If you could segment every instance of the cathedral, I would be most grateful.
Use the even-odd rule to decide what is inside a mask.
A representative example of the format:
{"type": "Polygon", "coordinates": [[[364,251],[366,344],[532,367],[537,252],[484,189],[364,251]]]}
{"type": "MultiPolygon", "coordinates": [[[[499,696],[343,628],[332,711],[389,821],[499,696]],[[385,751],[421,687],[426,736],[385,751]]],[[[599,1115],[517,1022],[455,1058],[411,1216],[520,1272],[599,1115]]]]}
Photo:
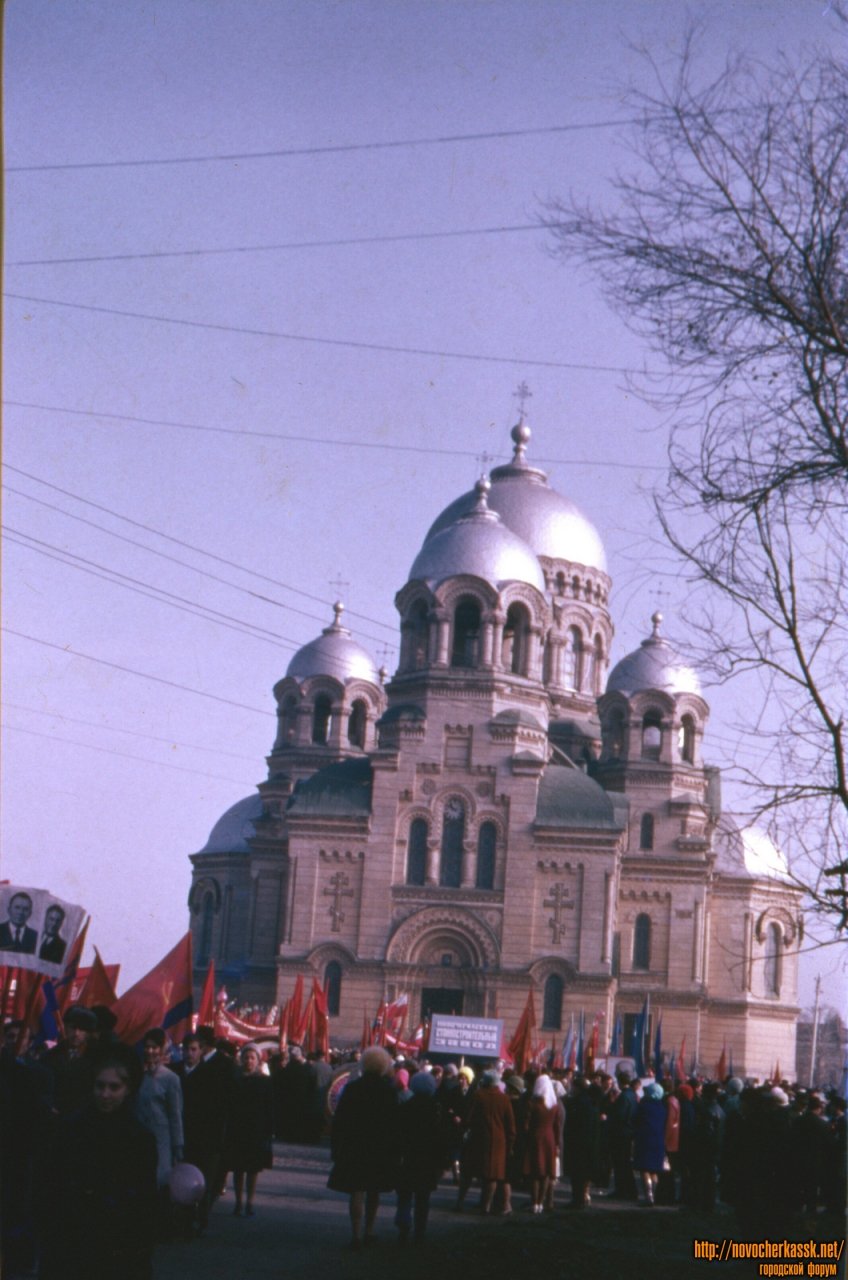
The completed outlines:
{"type": "Polygon", "coordinates": [[[448,506],[432,524],[395,602],[400,620],[400,661],[391,679],[344,625],[342,604],[321,635],[298,651],[274,689],[279,723],[264,782],[219,818],[202,850],[194,855],[189,903],[198,987],[212,959],[230,994],[243,1003],[283,1004],[301,973],[326,985],[333,1044],[358,1042],[366,1013],[373,1018],[381,1001],[409,993],[411,1027],[432,1012],[503,1018],[509,1037],[533,987],[540,1038],[559,1043],[572,1017],[600,1018],[602,1048],[620,1014],[626,1045],[646,998],[666,1051],[686,1043],[686,1060],[711,1073],[724,1048],[737,1074],[763,1076],[794,1069],[798,950],[803,932],[799,898],[780,854],[765,835],[722,814],[720,774],[701,757],[709,711],[696,673],[663,636],[661,614],[639,647],[608,670],[613,636],[604,546],[594,526],[526,457],[530,433],[523,417],[513,431],[514,457],[448,506]]]}

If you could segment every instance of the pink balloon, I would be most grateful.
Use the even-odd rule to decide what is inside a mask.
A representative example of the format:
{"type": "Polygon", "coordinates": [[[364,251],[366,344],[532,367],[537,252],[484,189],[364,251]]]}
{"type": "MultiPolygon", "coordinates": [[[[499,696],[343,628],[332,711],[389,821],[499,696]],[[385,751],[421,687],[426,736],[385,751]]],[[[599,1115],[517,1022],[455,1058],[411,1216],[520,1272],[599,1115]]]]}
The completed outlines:
{"type": "Polygon", "coordinates": [[[172,1199],[177,1203],[183,1205],[190,1205],[198,1203],[203,1197],[206,1187],[204,1176],[197,1167],[187,1163],[178,1163],[172,1168],[169,1179],[170,1190],[172,1199]]]}

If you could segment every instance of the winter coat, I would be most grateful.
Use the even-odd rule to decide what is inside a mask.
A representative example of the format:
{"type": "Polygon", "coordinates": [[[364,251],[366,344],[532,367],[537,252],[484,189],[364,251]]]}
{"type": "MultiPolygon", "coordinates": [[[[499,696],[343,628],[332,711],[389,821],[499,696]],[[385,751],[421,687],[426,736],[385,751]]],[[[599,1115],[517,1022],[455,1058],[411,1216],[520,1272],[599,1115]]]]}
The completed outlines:
{"type": "Polygon", "coordinates": [[[638,1105],[636,1115],[636,1125],[634,1137],[633,1168],[639,1171],[660,1173],[663,1168],[665,1156],[665,1138],[666,1110],[662,1100],[645,1097],[638,1105]]]}
{"type": "Polygon", "coordinates": [[[534,1179],[552,1178],[556,1176],[556,1160],[559,1150],[559,1120],[562,1109],[559,1103],[549,1110],[541,1098],[532,1098],[528,1105],[525,1118],[525,1146],[523,1168],[524,1173],[534,1179]]]}
{"type": "Polygon", "coordinates": [[[175,1073],[163,1065],[158,1065],[153,1072],[146,1071],[142,1085],[135,1099],[135,1115],[156,1140],[158,1156],[157,1173],[157,1182],[160,1187],[167,1185],[171,1171],[177,1159],[176,1152],[184,1146],[182,1119],[183,1102],[181,1084],[175,1073]]]}
{"type": "Polygon", "coordinates": [[[228,1126],[224,1151],[224,1162],[227,1170],[251,1174],[273,1166],[272,1142],[274,1131],[274,1109],[273,1090],[270,1078],[261,1073],[242,1074],[236,1081],[231,1122],[228,1126]]]}
{"type": "Polygon", "coordinates": [[[410,1093],[410,1098],[399,1105],[397,1114],[398,1150],[401,1162],[396,1182],[398,1193],[406,1195],[435,1190],[445,1166],[440,1109],[437,1096],[410,1093]]]}
{"type": "Polygon", "coordinates": [[[389,1191],[395,1188],[399,1162],[398,1137],[398,1093],[387,1079],[372,1072],[368,1072],[346,1085],[338,1101],[331,1128],[331,1145],[334,1164],[327,1184],[330,1189],[350,1193],[360,1191],[389,1191]]]}
{"type": "Polygon", "coordinates": [[[465,1154],[468,1170],[475,1176],[485,1180],[505,1181],[507,1162],[513,1148],[516,1136],[515,1123],[512,1106],[508,1097],[496,1086],[483,1086],[474,1093],[468,1115],[469,1134],[465,1154]]]}
{"type": "Polygon", "coordinates": [[[563,1170],[572,1181],[587,1182],[595,1178],[600,1162],[600,1111],[586,1092],[578,1092],[568,1098],[565,1107],[566,1115],[563,1139],[563,1170]]]}

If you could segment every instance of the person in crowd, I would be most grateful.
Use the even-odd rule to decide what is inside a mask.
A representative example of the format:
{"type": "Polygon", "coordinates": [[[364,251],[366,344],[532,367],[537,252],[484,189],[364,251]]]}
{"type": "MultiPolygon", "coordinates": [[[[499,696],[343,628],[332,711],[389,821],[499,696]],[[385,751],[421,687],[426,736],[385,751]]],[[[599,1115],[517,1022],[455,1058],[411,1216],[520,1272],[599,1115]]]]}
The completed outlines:
{"type": "Polygon", "coordinates": [[[169,1179],[173,1166],[182,1160],[184,1143],[182,1117],[183,1103],[181,1083],[176,1074],[164,1065],[167,1038],[163,1028],[153,1028],[145,1033],[142,1052],[144,1069],[143,1080],[135,1098],[135,1115],[156,1139],[158,1157],[157,1172],[157,1183],[159,1191],[159,1232],[163,1239],[169,1239],[172,1233],[172,1221],[169,1179]]]}
{"type": "Polygon", "coordinates": [[[691,1206],[693,1193],[693,1182],[692,1165],[696,1119],[696,1113],[692,1086],[687,1083],[680,1083],[674,1091],[680,1106],[680,1121],[678,1141],[678,1168],[681,1181],[681,1202],[691,1206]]]}
{"type": "Polygon", "coordinates": [[[550,1077],[543,1074],[536,1079],[531,1098],[527,1106],[524,1119],[525,1144],[523,1172],[532,1182],[532,1209],[535,1214],[541,1214],[544,1208],[548,1187],[556,1177],[556,1163],[560,1152],[558,1142],[558,1100],[550,1077]]]}
{"type": "Polygon", "coordinates": [[[623,1069],[615,1073],[619,1091],[610,1104],[608,1114],[610,1158],[613,1172],[614,1188],[610,1198],[618,1200],[636,1201],[638,1195],[632,1167],[632,1153],[637,1101],[634,1091],[630,1088],[631,1078],[627,1070],[623,1069]]]}
{"type": "Polygon", "coordinates": [[[454,1063],[447,1063],[440,1081],[437,1080],[439,1110],[444,1150],[444,1166],[450,1169],[454,1184],[458,1183],[460,1175],[460,1158],[462,1153],[463,1137],[466,1129],[468,1081],[466,1077],[461,1074],[454,1063]]]}
{"type": "Polygon", "coordinates": [[[790,1175],[791,1154],[788,1094],[778,1086],[765,1091],[752,1090],[748,1099],[746,1135],[746,1160],[743,1174],[745,1191],[740,1207],[745,1228],[758,1238],[778,1238],[790,1217],[793,1207],[794,1189],[790,1175]]]}
{"type": "Polygon", "coordinates": [[[20,1020],[7,1023],[3,1030],[3,1043],[0,1055],[0,1256],[9,1275],[34,1273],[36,1248],[31,1219],[33,1180],[37,1161],[50,1129],[53,1081],[51,1073],[26,1054],[32,1035],[20,1020]]]}
{"type": "Polygon", "coordinates": [[[235,1199],[234,1216],[241,1216],[243,1208],[246,1216],[255,1216],[254,1201],[259,1171],[273,1167],[274,1102],[271,1078],[263,1073],[261,1053],[255,1045],[246,1044],[240,1054],[241,1072],[237,1079],[231,1121],[228,1125],[224,1158],[224,1169],[233,1172],[235,1199]],[[243,1199],[246,1182],[246,1205],[243,1199]]]}
{"type": "Polygon", "coordinates": [[[398,1168],[397,1093],[387,1077],[392,1064],[391,1056],[380,1046],[371,1046],[362,1053],[360,1078],[347,1084],[340,1096],[331,1127],[332,1168],[328,1183],[328,1188],[349,1194],[352,1232],[350,1247],[356,1250],[373,1243],[375,1222],[381,1194],[395,1189],[398,1168]]]}
{"type": "MultiPolygon", "coordinates": [[[[183,1098],[184,1159],[202,1171],[206,1185],[205,1193],[196,1210],[196,1228],[201,1235],[207,1228],[210,1210],[219,1186],[219,1175],[227,1125],[232,1105],[233,1082],[221,1068],[213,1065],[215,1055],[204,1058],[204,1050],[209,1054],[209,1038],[201,1038],[199,1031],[185,1036],[182,1043],[183,1059],[173,1067],[181,1083],[183,1098]]],[[[190,1233],[192,1222],[190,1217],[184,1224],[185,1231],[190,1233]]]]}
{"type": "Polygon", "coordinates": [[[814,1216],[817,1212],[822,1188],[826,1180],[826,1166],[832,1138],[830,1125],[824,1116],[824,1102],[817,1094],[810,1094],[805,1111],[793,1122],[790,1131],[791,1165],[796,1186],[797,1205],[805,1212],[814,1216]]]}
{"type": "Polygon", "coordinates": [[[327,1119],[327,1098],[333,1075],[333,1071],[327,1060],[323,1049],[320,1048],[309,1054],[307,1065],[311,1082],[311,1103],[308,1136],[307,1140],[312,1144],[317,1144],[325,1130],[327,1119]]]}
{"type": "Polygon", "coordinates": [[[397,1116],[400,1165],[397,1177],[397,1205],[396,1224],[399,1229],[399,1243],[404,1244],[409,1236],[413,1221],[414,1203],[414,1239],[417,1244],[423,1241],[428,1219],[430,1196],[437,1186],[444,1167],[444,1146],[441,1134],[441,1118],[438,1100],[439,1087],[432,1073],[417,1070],[409,1082],[408,1099],[402,1099],[397,1116]]]}
{"type": "MultiPolygon", "coordinates": [[[[671,1081],[663,1082],[665,1098],[666,1115],[664,1139],[666,1156],[673,1180],[678,1176],[679,1168],[680,1122],[680,1101],[675,1092],[671,1081]]],[[[674,1203],[676,1197],[672,1196],[668,1203],[674,1203]]],[[[670,1190],[674,1192],[673,1184],[670,1190]]]]}
{"type": "Polygon", "coordinates": [[[571,1199],[569,1209],[581,1211],[590,1204],[589,1185],[598,1166],[600,1143],[600,1112],[591,1095],[589,1083],[584,1076],[574,1075],[572,1083],[572,1092],[566,1103],[566,1115],[564,1132],[563,1169],[571,1181],[571,1199]]]}
{"type": "Polygon", "coordinates": [[[843,1213],[848,1199],[846,1195],[846,1173],[848,1173],[848,1125],[846,1121],[846,1100],[840,1096],[834,1095],[829,1103],[831,1140],[829,1145],[826,1163],[826,1177],[824,1197],[827,1210],[833,1213],[843,1213]]]}
{"type": "Polygon", "coordinates": [[[660,1083],[653,1081],[644,1088],[644,1095],[637,1107],[633,1151],[633,1169],[641,1174],[644,1193],[644,1205],[654,1206],[657,1177],[663,1168],[665,1156],[665,1140],[666,1110],[663,1102],[664,1092],[660,1083]]]}
{"type": "Polygon", "coordinates": [[[65,1035],[55,1046],[44,1054],[41,1061],[53,1074],[54,1081],[53,1098],[54,1111],[60,1118],[75,1113],[90,1103],[97,1054],[96,1037],[98,1026],[95,1013],[80,1006],[71,1006],[66,1012],[63,1019],[65,1035]]]}
{"type": "Polygon", "coordinates": [[[695,1126],[690,1149],[689,1164],[691,1176],[691,1194],[689,1202],[693,1208],[703,1212],[711,1212],[715,1209],[717,1167],[720,1160],[725,1128],[725,1114],[718,1101],[718,1083],[708,1083],[703,1086],[699,1103],[695,1109],[695,1126]]]}
{"type": "Polygon", "coordinates": [[[312,1074],[305,1060],[300,1045],[294,1044],[289,1047],[287,1063],[274,1079],[275,1091],[275,1111],[278,1140],[299,1144],[308,1142],[311,1131],[314,1083],[312,1074]]]}
{"type": "Polygon", "coordinates": [[[401,1103],[409,1100],[412,1096],[410,1088],[410,1076],[408,1071],[405,1067],[400,1067],[395,1070],[393,1078],[393,1083],[398,1093],[399,1100],[401,1103]]]}
{"type": "Polygon", "coordinates": [[[41,1246],[39,1280],[150,1280],[157,1197],[157,1149],[155,1137],[134,1115],[134,1098],[142,1082],[143,1066],[136,1051],[117,1043],[98,1061],[93,1084],[93,1098],[81,1111],[60,1121],[44,1165],[38,1193],[38,1221],[41,1246]]]}
{"type": "Polygon", "coordinates": [[[523,1186],[525,1176],[524,1170],[527,1130],[527,1109],[532,1096],[521,1076],[514,1074],[505,1079],[506,1095],[512,1107],[516,1137],[512,1151],[507,1162],[504,1196],[503,1213],[508,1214],[512,1212],[512,1191],[523,1186]]]}
{"type": "Polygon", "coordinates": [[[490,1068],[483,1072],[478,1089],[474,1092],[467,1116],[468,1134],[456,1209],[461,1209],[473,1178],[478,1177],[481,1182],[480,1212],[490,1214],[496,1190],[500,1187],[502,1196],[506,1177],[507,1163],[515,1142],[515,1124],[511,1103],[500,1087],[501,1081],[497,1070],[490,1068]]]}

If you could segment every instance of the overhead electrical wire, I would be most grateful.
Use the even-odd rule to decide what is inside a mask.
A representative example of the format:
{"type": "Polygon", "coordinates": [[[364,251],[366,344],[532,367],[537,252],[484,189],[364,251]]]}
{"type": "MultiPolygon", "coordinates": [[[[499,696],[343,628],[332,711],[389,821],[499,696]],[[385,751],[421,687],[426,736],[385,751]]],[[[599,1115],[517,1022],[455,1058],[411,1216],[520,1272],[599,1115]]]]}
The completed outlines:
{"type": "Polygon", "coordinates": [[[56,306],[82,311],[216,332],[222,332],[308,344],[388,353],[461,360],[482,363],[504,364],[534,367],[629,374],[639,372],[622,367],[515,357],[496,356],[374,343],[348,339],[339,339],[238,326],[203,321],[183,319],[55,299],[5,292],[3,296],[9,299],[50,306],[56,306]]]}
{"type": "Polygon", "coordinates": [[[233,759],[256,763],[254,758],[206,746],[181,742],[141,731],[90,721],[55,711],[48,711],[3,701],[1,706],[28,714],[51,718],[66,723],[72,723],[110,732],[135,736],[147,741],[163,743],[173,748],[176,747],[224,756],[233,759]]]}
{"type": "MultiPolygon", "coordinates": [[[[326,618],[305,611],[279,601],[224,578],[216,574],[149,546],[135,539],[130,538],[84,517],[68,511],[37,496],[4,484],[3,488],[8,492],[24,498],[39,506],[56,512],[66,517],[79,522],[172,563],[243,593],[257,600],[319,622],[326,623],[326,618]]],[[[384,639],[361,633],[369,639],[382,644],[384,639]]]]}
{"type": "Polygon", "coordinates": [[[639,122],[625,119],[600,121],[512,130],[505,130],[390,141],[316,146],[241,153],[221,153],[198,156],[107,161],[69,162],[50,164],[7,166],[6,173],[21,173],[72,170],[125,168],[232,162],[303,156],[326,155],[472,142],[580,132],[619,126],[639,122]]]}
{"type": "MultiPolygon", "coordinates": [[[[290,434],[214,426],[203,424],[191,424],[169,420],[161,420],[95,410],[84,410],[5,399],[1,402],[7,406],[38,410],[47,412],[90,417],[101,420],[111,420],[178,429],[192,430],[239,437],[257,438],[344,448],[358,448],[390,452],[401,452],[431,455],[480,459],[480,450],[463,450],[438,448],[431,446],[405,445],[388,442],[382,442],[312,437],[299,434],[290,434]]],[[[653,464],[623,463],[607,460],[588,460],[539,457],[534,456],[534,461],[548,465],[558,465],[572,467],[609,468],[643,471],[667,471],[666,467],[653,464]]],[[[383,626],[388,625],[361,614],[354,615],[383,626]]],[[[29,474],[4,463],[5,467],[24,475],[29,474]]],[[[298,592],[317,601],[321,598],[298,592]]],[[[265,579],[281,586],[286,586],[273,579],[265,579]]],[[[223,560],[232,567],[241,567],[223,560]]],[[[295,587],[287,587],[288,590],[296,591],[295,587]]]]}
{"type": "Polygon", "coordinates": [[[13,725],[3,725],[4,730],[21,733],[46,739],[55,744],[64,744],[113,755],[162,768],[166,768],[203,777],[215,779],[246,786],[254,785],[239,780],[161,761],[157,761],[112,749],[36,731],[13,725]]]}
{"type": "MultiPolygon", "coordinates": [[[[213,553],[198,547],[117,512],[110,508],[74,493],[3,461],[2,468],[12,471],[48,488],[112,516],[133,526],[142,529],[163,539],[255,577],[310,600],[323,604],[329,609],[330,602],[213,553]]],[[[346,614],[381,626],[389,630],[395,631],[395,627],[347,608],[346,614]]],[[[69,410],[70,414],[82,411],[69,410]]],[[[45,406],[25,406],[45,408],[45,406]]]]}
{"type": "Polygon", "coordinates": [[[212,700],[226,705],[256,713],[273,717],[277,714],[265,708],[258,708],[184,685],[180,683],[137,670],[64,646],[35,637],[3,625],[0,631],[42,646],[56,650],[61,653],[86,660],[134,676],[212,700]]]}
{"type": "Polygon", "coordinates": [[[550,230],[560,224],[538,222],[533,224],[441,231],[292,242],[255,246],[241,246],[207,249],[194,249],[80,256],[61,258],[7,261],[5,265],[9,267],[64,265],[187,257],[194,257],[260,253],[305,249],[419,241],[550,230]]]}

